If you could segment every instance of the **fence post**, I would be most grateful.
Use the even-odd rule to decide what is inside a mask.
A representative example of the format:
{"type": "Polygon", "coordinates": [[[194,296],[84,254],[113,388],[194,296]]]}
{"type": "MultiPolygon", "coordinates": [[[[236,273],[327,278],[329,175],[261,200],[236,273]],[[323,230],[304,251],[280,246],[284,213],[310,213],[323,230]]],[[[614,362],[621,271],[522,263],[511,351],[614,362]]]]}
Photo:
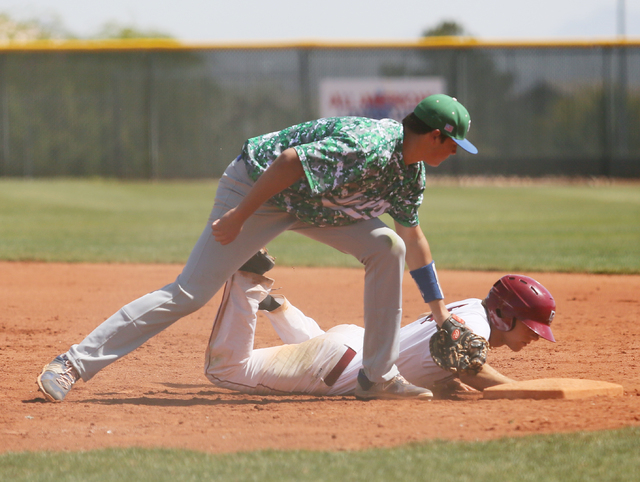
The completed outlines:
{"type": "Polygon", "coordinates": [[[606,177],[610,171],[611,159],[613,152],[613,145],[612,138],[614,130],[614,120],[613,122],[614,109],[613,105],[614,101],[614,92],[612,78],[612,64],[613,60],[612,49],[609,47],[602,47],[602,85],[603,83],[602,92],[602,151],[599,174],[606,177]]]}
{"type": "MultiPolygon", "coordinates": [[[[615,145],[617,148],[617,156],[618,160],[623,160],[627,158],[629,153],[628,146],[628,116],[627,103],[628,77],[627,54],[627,49],[625,45],[621,44],[617,48],[618,56],[618,77],[617,100],[616,104],[617,112],[617,119],[615,145]]],[[[611,175],[611,170],[606,175],[611,175]]]]}
{"type": "Polygon", "coordinates": [[[2,145],[0,163],[0,176],[8,175],[10,150],[8,97],[8,91],[6,69],[6,54],[0,56],[0,129],[2,137],[2,145]]]}
{"type": "Polygon", "coordinates": [[[311,120],[310,82],[309,67],[309,48],[304,47],[299,47],[298,54],[299,76],[300,96],[302,120],[306,121],[311,120]]]}
{"type": "Polygon", "coordinates": [[[155,79],[155,53],[152,51],[147,54],[148,61],[147,66],[148,70],[147,75],[147,114],[148,144],[149,168],[149,178],[153,180],[158,180],[160,176],[159,169],[159,150],[158,127],[158,98],[155,79]]]}
{"type": "MultiPolygon", "coordinates": [[[[452,77],[452,84],[453,91],[450,95],[459,99],[463,104],[468,102],[466,95],[466,84],[465,80],[466,76],[467,60],[466,50],[462,49],[455,49],[453,53],[454,58],[452,64],[453,68],[452,77]]],[[[449,159],[452,175],[455,176],[460,176],[462,168],[458,156],[454,156],[449,159]]]]}

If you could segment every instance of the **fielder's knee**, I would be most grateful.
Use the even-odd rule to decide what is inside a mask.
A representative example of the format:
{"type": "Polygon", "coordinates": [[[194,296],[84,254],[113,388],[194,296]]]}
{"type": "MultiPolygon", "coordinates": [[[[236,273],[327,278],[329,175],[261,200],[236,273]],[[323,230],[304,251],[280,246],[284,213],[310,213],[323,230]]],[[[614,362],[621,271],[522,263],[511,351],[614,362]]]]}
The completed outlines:
{"type": "Polygon", "coordinates": [[[369,254],[364,261],[364,264],[373,259],[382,259],[404,263],[406,251],[406,246],[403,240],[392,230],[387,228],[374,233],[373,236],[374,240],[372,245],[373,251],[369,253],[369,254]]]}

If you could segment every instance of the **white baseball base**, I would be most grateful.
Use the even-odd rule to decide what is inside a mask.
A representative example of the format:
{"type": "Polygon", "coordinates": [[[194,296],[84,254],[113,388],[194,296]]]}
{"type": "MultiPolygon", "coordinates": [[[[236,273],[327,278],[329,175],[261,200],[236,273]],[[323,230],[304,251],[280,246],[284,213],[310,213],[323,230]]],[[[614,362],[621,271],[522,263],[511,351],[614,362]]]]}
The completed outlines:
{"type": "Polygon", "coordinates": [[[621,396],[624,392],[623,386],[617,384],[593,380],[560,378],[547,378],[522,381],[487,388],[483,392],[483,399],[578,399],[596,396],[621,396]]]}

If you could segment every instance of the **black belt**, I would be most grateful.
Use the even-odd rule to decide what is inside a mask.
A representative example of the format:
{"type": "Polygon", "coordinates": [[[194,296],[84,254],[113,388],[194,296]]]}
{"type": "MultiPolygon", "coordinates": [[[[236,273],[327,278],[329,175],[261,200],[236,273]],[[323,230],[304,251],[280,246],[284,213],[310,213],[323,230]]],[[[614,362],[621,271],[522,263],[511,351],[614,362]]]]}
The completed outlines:
{"type": "Polygon", "coordinates": [[[349,364],[356,354],[356,351],[349,347],[347,349],[339,361],[324,379],[324,383],[328,386],[332,387],[349,364]]]}

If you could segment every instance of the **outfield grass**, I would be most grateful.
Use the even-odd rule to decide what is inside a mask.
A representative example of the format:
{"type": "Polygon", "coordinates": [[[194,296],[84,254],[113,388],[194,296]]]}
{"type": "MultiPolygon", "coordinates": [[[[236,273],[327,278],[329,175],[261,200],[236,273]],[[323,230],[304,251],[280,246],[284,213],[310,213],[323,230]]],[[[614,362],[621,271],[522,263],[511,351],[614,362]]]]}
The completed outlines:
{"type": "Polygon", "coordinates": [[[470,482],[483,481],[579,482],[628,481],[637,480],[640,470],[640,427],[613,431],[523,437],[484,442],[451,442],[435,441],[396,448],[349,452],[267,451],[218,455],[180,450],[111,449],[77,453],[9,453],[0,455],[0,475],[3,480],[19,482],[52,481],[152,481],[157,482],[214,481],[406,481],[470,482]]]}
{"type": "Polygon", "coordinates": [[[213,182],[173,183],[125,182],[94,180],[0,180],[0,259],[76,262],[184,262],[204,226],[212,204],[216,186],[213,182]]]}
{"type": "Polygon", "coordinates": [[[421,222],[439,265],[455,269],[471,269],[507,271],[547,271],[613,273],[640,273],[640,186],[581,186],[531,185],[507,187],[439,187],[427,190],[421,216],[421,222]]]}
{"type": "MultiPolygon", "coordinates": [[[[421,224],[429,240],[439,268],[511,271],[549,271],[611,273],[640,273],[640,188],[636,185],[589,186],[585,185],[529,185],[504,187],[488,186],[469,187],[437,186],[427,188],[421,214],[421,224]]],[[[125,182],[98,180],[5,180],[0,180],[0,259],[75,262],[145,262],[183,263],[205,225],[214,197],[216,185],[213,181],[191,182],[125,182]]],[[[359,266],[354,259],[295,233],[284,233],[269,245],[281,265],[328,266],[359,266]]]]}

